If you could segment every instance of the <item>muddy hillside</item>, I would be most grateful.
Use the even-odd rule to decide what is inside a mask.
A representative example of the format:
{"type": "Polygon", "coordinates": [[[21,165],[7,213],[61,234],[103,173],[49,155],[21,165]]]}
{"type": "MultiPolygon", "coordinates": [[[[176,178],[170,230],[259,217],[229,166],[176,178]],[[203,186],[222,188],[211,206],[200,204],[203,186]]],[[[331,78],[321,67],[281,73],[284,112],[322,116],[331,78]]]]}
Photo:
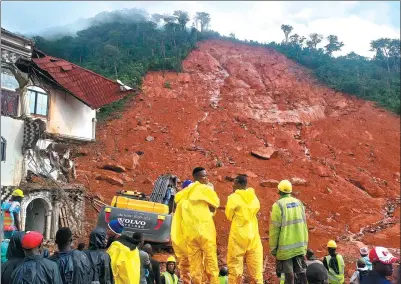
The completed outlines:
{"type": "MultiPolygon", "coordinates": [[[[268,230],[270,209],[277,197],[276,182],[282,179],[293,179],[294,195],[306,204],[311,246],[321,258],[326,251],[325,246],[329,239],[337,239],[340,253],[346,255],[348,278],[356,266],[350,264],[358,255],[360,245],[384,245],[399,254],[400,240],[400,118],[371,104],[332,90],[319,84],[309,72],[276,51],[216,40],[200,43],[184,62],[182,73],[151,72],[144,78],[142,93],[130,102],[119,118],[98,125],[96,142],[78,150],[83,156],[77,159],[78,180],[108,204],[116,191],[123,189],[150,192],[153,183],[159,175],[168,172],[176,174],[182,180],[190,177],[194,166],[205,166],[221,200],[221,207],[215,219],[218,236],[219,260],[225,262],[229,224],[224,215],[224,207],[232,185],[229,180],[238,173],[246,173],[261,201],[260,231],[267,255],[268,230]]],[[[93,226],[96,213],[87,205],[87,219],[93,226]]],[[[272,259],[265,261],[269,267],[272,259]]]]}

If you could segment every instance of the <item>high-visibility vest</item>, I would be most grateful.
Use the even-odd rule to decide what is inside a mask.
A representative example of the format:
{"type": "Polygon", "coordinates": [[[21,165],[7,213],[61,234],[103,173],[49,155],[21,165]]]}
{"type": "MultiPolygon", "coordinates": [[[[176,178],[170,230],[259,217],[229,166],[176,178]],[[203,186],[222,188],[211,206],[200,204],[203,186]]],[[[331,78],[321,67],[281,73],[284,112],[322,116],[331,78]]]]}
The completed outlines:
{"type": "Polygon", "coordinates": [[[271,251],[276,251],[276,258],[279,260],[287,260],[296,256],[305,255],[308,244],[308,230],[306,222],[305,209],[302,202],[288,194],[283,196],[273,204],[270,223],[269,234],[269,245],[271,251]]]}
{"type": "Polygon", "coordinates": [[[329,284],[340,284],[344,283],[344,270],[345,266],[343,258],[341,255],[337,254],[336,257],[338,265],[339,270],[339,274],[336,273],[329,265],[331,258],[331,256],[330,255],[326,256],[325,257],[327,265],[329,269],[328,270],[329,284]]]}
{"type": "Polygon", "coordinates": [[[228,282],[228,276],[219,276],[219,283],[222,284],[227,284],[228,282]]]}
{"type": "Polygon", "coordinates": [[[166,272],[163,273],[165,279],[165,283],[168,284],[178,284],[178,278],[174,273],[173,275],[166,271],[166,272]]]}

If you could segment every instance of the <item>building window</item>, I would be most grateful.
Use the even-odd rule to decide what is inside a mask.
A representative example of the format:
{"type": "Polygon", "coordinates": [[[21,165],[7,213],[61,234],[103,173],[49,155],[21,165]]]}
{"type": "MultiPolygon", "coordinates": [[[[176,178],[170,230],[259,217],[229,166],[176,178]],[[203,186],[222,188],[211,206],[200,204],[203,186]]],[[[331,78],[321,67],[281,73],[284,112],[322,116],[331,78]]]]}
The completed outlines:
{"type": "Polygon", "coordinates": [[[1,87],[9,89],[14,91],[19,88],[19,84],[15,77],[12,75],[5,73],[2,72],[1,75],[1,87]]]}
{"type": "Polygon", "coordinates": [[[19,93],[17,92],[6,89],[2,89],[1,92],[1,114],[4,115],[13,117],[17,117],[18,116],[19,98],[19,93]]]}
{"type": "Polygon", "coordinates": [[[32,88],[28,88],[28,94],[30,109],[30,113],[34,115],[47,116],[48,114],[48,96],[44,91],[37,87],[30,87],[32,88]]]}
{"type": "Polygon", "coordinates": [[[1,139],[1,161],[6,161],[6,141],[2,136],[1,139]]]}

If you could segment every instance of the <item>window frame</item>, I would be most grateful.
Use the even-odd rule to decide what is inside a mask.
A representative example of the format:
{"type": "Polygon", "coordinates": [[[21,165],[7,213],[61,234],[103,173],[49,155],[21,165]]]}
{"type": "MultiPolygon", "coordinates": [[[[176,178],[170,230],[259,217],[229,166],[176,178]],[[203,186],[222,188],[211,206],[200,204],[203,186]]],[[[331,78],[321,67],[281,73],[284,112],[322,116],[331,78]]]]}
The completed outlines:
{"type": "MultiPolygon", "coordinates": [[[[34,113],[32,113],[30,112],[31,115],[40,117],[47,118],[49,117],[49,107],[50,97],[48,93],[35,90],[31,89],[28,87],[27,91],[35,93],[34,111],[34,113]],[[37,112],[37,106],[38,94],[41,94],[46,96],[47,98],[47,104],[46,111],[46,115],[39,114],[35,113],[37,112]]],[[[30,95],[32,94],[29,94],[29,100],[31,96],[30,95]]],[[[29,109],[30,111],[30,107],[29,105],[29,109]]]]}
{"type": "Polygon", "coordinates": [[[5,162],[6,161],[6,157],[7,143],[6,139],[2,136],[1,137],[1,162],[5,162]]]}

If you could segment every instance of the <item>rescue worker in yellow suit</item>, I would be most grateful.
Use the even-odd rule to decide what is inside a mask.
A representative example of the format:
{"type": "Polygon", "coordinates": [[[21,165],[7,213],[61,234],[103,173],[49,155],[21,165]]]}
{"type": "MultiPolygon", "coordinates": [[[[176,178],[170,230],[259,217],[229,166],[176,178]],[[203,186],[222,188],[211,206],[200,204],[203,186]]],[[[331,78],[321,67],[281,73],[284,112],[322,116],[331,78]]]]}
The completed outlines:
{"type": "Polygon", "coordinates": [[[112,220],[109,224],[109,228],[116,234],[121,236],[111,243],[110,247],[108,248],[107,252],[110,256],[111,262],[111,266],[114,279],[114,284],[140,284],[140,273],[141,263],[140,258],[139,251],[137,247],[137,242],[131,237],[125,235],[121,235],[123,229],[122,222],[118,222],[121,220],[112,220]]]}
{"type": "Polygon", "coordinates": [[[176,207],[175,212],[172,219],[171,232],[171,239],[174,252],[178,260],[178,266],[180,273],[180,278],[184,284],[191,284],[190,269],[188,257],[188,252],[187,245],[183,237],[182,218],[182,202],[180,201],[187,199],[188,195],[188,191],[187,187],[193,182],[189,180],[185,180],[182,184],[182,190],[177,193],[174,200],[176,203],[176,207]]]}
{"type": "Polygon", "coordinates": [[[202,167],[198,167],[193,170],[193,175],[195,182],[188,186],[187,198],[182,201],[182,225],[185,241],[187,245],[190,268],[190,272],[193,284],[201,284],[206,283],[201,279],[205,279],[202,274],[206,273],[207,284],[219,284],[219,271],[217,259],[216,230],[211,212],[215,212],[220,205],[220,201],[216,193],[207,185],[208,181],[206,170],[202,167]]]}
{"type": "Polygon", "coordinates": [[[257,216],[260,209],[260,204],[253,188],[247,188],[247,177],[244,175],[240,175],[235,178],[233,186],[234,192],[228,198],[225,213],[228,220],[231,221],[231,227],[229,237],[227,259],[227,267],[230,272],[228,276],[228,283],[233,284],[242,283],[243,267],[245,258],[250,278],[252,283],[259,284],[263,284],[263,249],[259,232],[257,216]]]}
{"type": "Polygon", "coordinates": [[[269,231],[269,245],[272,255],[276,257],[276,269],[277,275],[285,274],[285,284],[294,284],[295,277],[293,273],[297,273],[298,279],[300,283],[307,283],[306,274],[306,263],[304,257],[306,253],[308,244],[308,231],[305,213],[305,209],[301,201],[291,196],[292,189],[292,185],[288,180],[284,180],[279,183],[278,187],[280,199],[274,203],[272,207],[269,231]]]}

